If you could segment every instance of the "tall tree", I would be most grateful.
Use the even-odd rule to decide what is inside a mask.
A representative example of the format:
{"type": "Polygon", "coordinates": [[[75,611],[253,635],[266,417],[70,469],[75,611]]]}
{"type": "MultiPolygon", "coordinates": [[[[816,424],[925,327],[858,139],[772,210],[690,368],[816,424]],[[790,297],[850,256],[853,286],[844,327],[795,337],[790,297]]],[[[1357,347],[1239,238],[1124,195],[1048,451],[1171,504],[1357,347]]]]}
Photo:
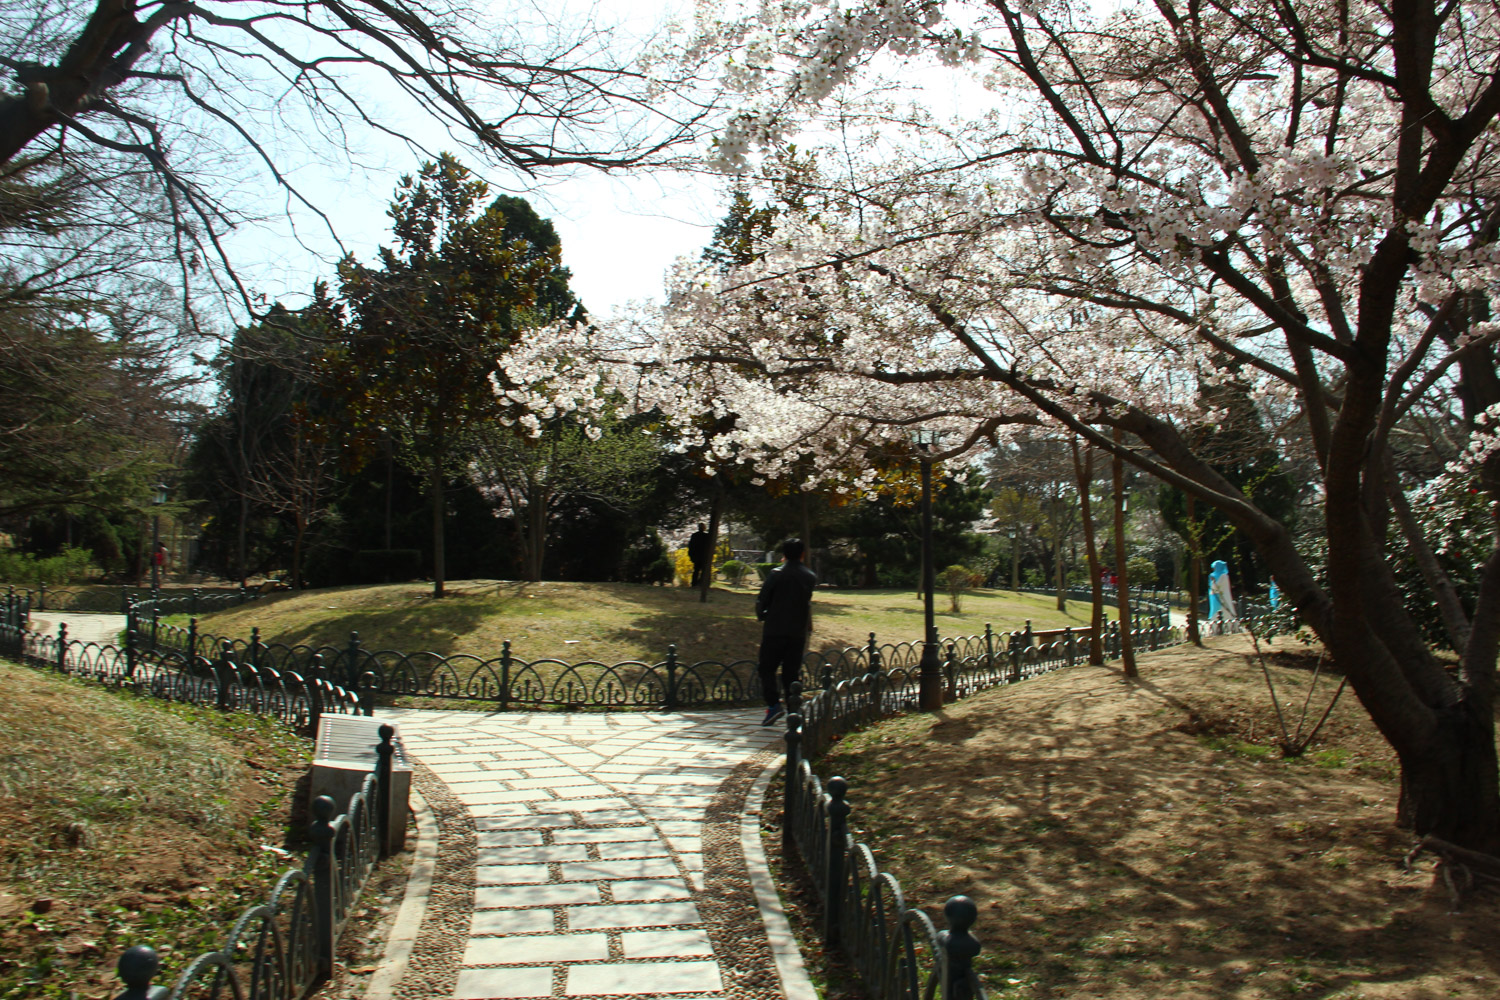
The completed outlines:
{"type": "MultiPolygon", "coordinates": [[[[481,209],[489,187],[447,154],[401,181],[389,210],[397,245],[379,249],[379,267],[367,267],[348,257],[340,265],[341,288],[349,321],[320,364],[323,380],[343,415],[345,444],[352,463],[362,464],[388,435],[397,438],[403,462],[427,474],[432,527],[434,596],[443,596],[445,579],[444,512],[446,483],[465,472],[468,457],[461,446],[466,430],[502,419],[509,409],[495,388],[504,384],[499,360],[513,339],[520,314],[528,310],[557,311],[571,306],[558,245],[541,246],[524,236],[509,236],[505,196],[481,209]]],[[[552,232],[533,216],[525,226],[541,237],[552,232]]],[[[535,417],[528,417],[526,427],[539,427],[535,417]]]]}

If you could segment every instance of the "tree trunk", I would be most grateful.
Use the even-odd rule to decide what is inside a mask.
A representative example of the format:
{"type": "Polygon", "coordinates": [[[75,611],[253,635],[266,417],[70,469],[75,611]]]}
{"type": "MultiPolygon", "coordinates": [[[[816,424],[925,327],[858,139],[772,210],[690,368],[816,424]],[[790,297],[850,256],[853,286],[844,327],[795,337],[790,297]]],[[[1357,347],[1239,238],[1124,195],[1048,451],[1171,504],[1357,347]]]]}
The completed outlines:
{"type": "Polygon", "coordinates": [[[236,553],[237,573],[241,587],[246,586],[247,576],[247,548],[248,514],[249,502],[248,497],[242,489],[239,496],[239,517],[237,531],[236,553]]]}
{"type": "Polygon", "coordinates": [[[441,447],[437,447],[431,464],[430,483],[433,542],[433,598],[440,598],[444,596],[445,561],[444,522],[444,497],[443,466],[441,447]]]}
{"type": "MultiPolygon", "coordinates": [[[[1130,608],[1126,562],[1126,540],[1125,536],[1123,460],[1116,452],[1112,458],[1115,548],[1116,573],[1118,580],[1117,598],[1121,636],[1121,651],[1123,670],[1126,677],[1138,677],[1139,673],[1135,661],[1131,631],[1132,622],[1130,608]]],[[[1113,429],[1113,440],[1118,447],[1121,443],[1123,434],[1119,427],[1113,429]]]]}
{"type": "Polygon", "coordinates": [[[1066,569],[1064,557],[1064,546],[1060,526],[1055,530],[1054,551],[1054,558],[1056,581],[1056,607],[1059,612],[1066,611],[1066,569]]]}
{"type": "Polygon", "coordinates": [[[301,573],[302,565],[302,556],[304,540],[307,528],[307,520],[299,510],[296,519],[293,558],[293,588],[298,591],[303,590],[303,581],[301,573]]]}
{"type": "Polygon", "coordinates": [[[386,464],[386,481],[384,515],[384,547],[388,552],[392,547],[393,496],[394,480],[394,443],[388,433],[385,438],[386,464]]]}
{"type": "Polygon", "coordinates": [[[1104,661],[1102,633],[1104,620],[1102,597],[1103,591],[1094,524],[1091,512],[1091,496],[1093,451],[1090,446],[1081,457],[1076,434],[1071,440],[1076,479],[1080,498],[1080,510],[1083,528],[1087,566],[1091,585],[1091,614],[1089,648],[1089,661],[1091,665],[1102,665],[1104,661]]]}
{"type": "Polygon", "coordinates": [[[526,563],[525,569],[528,582],[540,582],[543,574],[548,506],[549,498],[544,484],[539,483],[531,492],[531,499],[527,506],[526,516],[528,527],[528,545],[525,553],[526,563]]]}
{"type": "Polygon", "coordinates": [[[1434,836],[1485,853],[1500,853],[1500,797],[1495,790],[1500,782],[1493,722],[1479,706],[1484,699],[1466,698],[1438,712],[1439,720],[1430,730],[1426,739],[1410,747],[1396,747],[1401,764],[1401,788],[1397,821],[1420,836],[1434,836]]]}
{"type": "Polygon", "coordinates": [[[708,537],[706,563],[701,575],[700,590],[700,603],[706,603],[714,574],[713,565],[714,554],[716,550],[723,503],[724,490],[722,480],[715,475],[716,488],[712,502],[710,519],[707,531],[708,537]]]}
{"type": "Polygon", "coordinates": [[[1191,551],[1187,629],[1190,642],[1201,647],[1202,641],[1198,615],[1198,597],[1201,585],[1201,571],[1200,540],[1197,532],[1195,514],[1195,497],[1190,493],[1186,493],[1186,515],[1191,551]]]}
{"type": "Polygon", "coordinates": [[[801,539],[805,547],[805,553],[804,558],[806,565],[816,573],[817,563],[814,557],[811,532],[810,500],[808,494],[804,492],[802,496],[801,512],[802,530],[802,535],[801,539]]]}

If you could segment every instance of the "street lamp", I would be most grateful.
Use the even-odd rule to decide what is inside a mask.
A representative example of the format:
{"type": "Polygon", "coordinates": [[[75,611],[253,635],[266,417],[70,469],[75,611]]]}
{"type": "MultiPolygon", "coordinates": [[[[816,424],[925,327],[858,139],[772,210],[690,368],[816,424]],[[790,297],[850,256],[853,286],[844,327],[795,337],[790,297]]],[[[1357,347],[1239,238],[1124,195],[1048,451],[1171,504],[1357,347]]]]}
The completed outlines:
{"type": "Polygon", "coordinates": [[[152,597],[154,603],[158,598],[161,559],[160,554],[160,507],[166,503],[169,487],[165,483],[160,483],[156,485],[152,501],[154,510],[153,521],[153,541],[151,555],[152,574],[151,579],[152,597]]]}
{"type": "Polygon", "coordinates": [[[931,447],[939,440],[939,431],[919,427],[913,436],[919,450],[922,492],[922,582],[924,601],[925,639],[920,664],[919,687],[919,708],[923,711],[937,711],[942,708],[943,698],[938,636],[934,619],[935,568],[934,564],[931,484],[931,447]]]}

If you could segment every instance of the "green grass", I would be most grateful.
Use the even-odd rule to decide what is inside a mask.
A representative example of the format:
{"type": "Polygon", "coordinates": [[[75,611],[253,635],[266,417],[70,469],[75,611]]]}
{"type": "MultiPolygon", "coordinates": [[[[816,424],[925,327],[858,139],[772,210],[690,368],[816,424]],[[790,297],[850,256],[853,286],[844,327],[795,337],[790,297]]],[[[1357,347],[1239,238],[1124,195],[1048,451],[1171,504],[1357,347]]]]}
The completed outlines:
{"type": "MultiPolygon", "coordinates": [[[[277,595],[240,607],[200,617],[200,630],[216,635],[245,638],[258,625],[262,642],[343,646],[355,630],[365,648],[497,656],[507,639],[516,658],[614,662],[636,659],[654,663],[665,658],[668,644],[675,644],[683,661],[753,659],[761,630],[753,615],[755,587],[716,587],[702,604],[696,591],[633,584],[459,581],[443,600],[433,600],[427,587],[415,584],[344,588],[277,595]]],[[[917,641],[923,634],[923,604],[914,591],[888,590],[820,590],[813,599],[815,649],[863,645],[872,631],[882,643],[917,641]]],[[[982,634],[988,621],[997,632],[1021,628],[1029,618],[1035,629],[1088,626],[1089,606],[1070,601],[1066,612],[1057,611],[1052,597],[996,590],[977,590],[964,597],[962,614],[950,613],[946,595],[939,595],[935,618],[941,636],[982,634]]]]}
{"type": "Polygon", "coordinates": [[[0,703],[0,801],[8,820],[0,836],[0,904],[0,966],[0,1000],[98,996],[121,949],[145,941],[165,950],[163,981],[168,981],[197,953],[215,947],[242,907],[259,902],[289,858],[263,846],[287,843],[291,780],[307,764],[308,743],[271,720],[151,700],[0,661],[0,681],[8,694],[0,703]]]}

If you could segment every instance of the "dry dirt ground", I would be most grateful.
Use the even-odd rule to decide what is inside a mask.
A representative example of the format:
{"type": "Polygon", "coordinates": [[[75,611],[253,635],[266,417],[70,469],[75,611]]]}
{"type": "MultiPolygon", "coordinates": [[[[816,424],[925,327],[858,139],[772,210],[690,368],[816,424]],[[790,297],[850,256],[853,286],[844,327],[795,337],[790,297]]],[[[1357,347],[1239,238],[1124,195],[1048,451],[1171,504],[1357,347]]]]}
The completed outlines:
{"type": "MultiPolygon", "coordinates": [[[[1127,682],[1116,667],[1076,667],[951,705],[939,716],[900,717],[847,737],[815,765],[821,775],[844,774],[850,781],[851,824],[904,886],[908,902],[924,904],[941,928],[940,903],[955,892],[972,895],[982,910],[975,932],[985,946],[979,964],[992,998],[1235,1000],[1288,997],[1409,999],[1494,997],[1500,977],[1496,898],[1467,897],[1458,911],[1427,857],[1402,867],[1414,838],[1394,825],[1397,789],[1395,761],[1348,690],[1310,751],[1299,760],[1281,760],[1275,712],[1246,638],[1217,638],[1208,652],[1185,647],[1141,657],[1141,679],[1127,682]]],[[[1270,667],[1293,729],[1307,695],[1316,656],[1279,645],[1270,667]]],[[[1315,722],[1339,681],[1324,671],[1310,700],[1308,727],[1315,722]]]]}

